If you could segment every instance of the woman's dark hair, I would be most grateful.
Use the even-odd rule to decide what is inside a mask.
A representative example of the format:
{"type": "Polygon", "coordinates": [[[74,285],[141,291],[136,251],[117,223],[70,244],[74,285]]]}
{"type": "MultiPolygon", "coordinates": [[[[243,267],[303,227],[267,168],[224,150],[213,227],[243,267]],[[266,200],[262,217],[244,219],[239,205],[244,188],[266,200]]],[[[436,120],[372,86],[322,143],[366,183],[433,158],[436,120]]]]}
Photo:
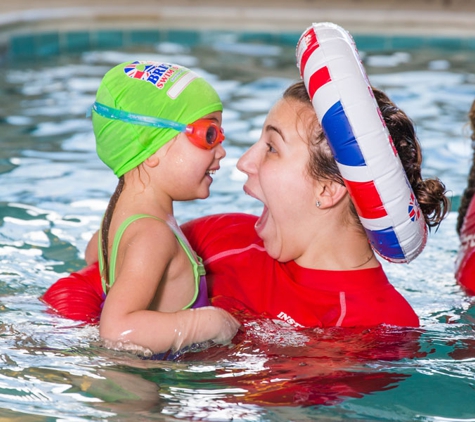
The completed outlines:
{"type": "Polygon", "coordinates": [[[458,214],[456,226],[456,230],[459,235],[461,231],[467,210],[474,195],[475,191],[475,101],[473,101],[472,105],[468,114],[471,131],[472,149],[472,162],[467,181],[467,185],[462,195],[459,209],[458,214]]]}
{"type": "MultiPolygon", "coordinates": [[[[422,179],[421,172],[422,155],[420,145],[417,139],[413,123],[404,112],[397,107],[388,97],[385,93],[373,87],[373,93],[402,163],[408,179],[416,196],[428,227],[437,227],[447,214],[449,210],[449,201],[445,194],[446,190],[445,186],[438,178],[422,179]]],[[[342,177],[324,134],[315,116],[314,124],[310,125],[309,142],[310,157],[308,171],[315,180],[331,180],[344,185],[342,177]]],[[[294,99],[313,109],[308,93],[303,81],[300,81],[289,87],[283,94],[283,99],[294,99]]],[[[352,206],[353,215],[357,218],[356,209],[352,206]]]]}

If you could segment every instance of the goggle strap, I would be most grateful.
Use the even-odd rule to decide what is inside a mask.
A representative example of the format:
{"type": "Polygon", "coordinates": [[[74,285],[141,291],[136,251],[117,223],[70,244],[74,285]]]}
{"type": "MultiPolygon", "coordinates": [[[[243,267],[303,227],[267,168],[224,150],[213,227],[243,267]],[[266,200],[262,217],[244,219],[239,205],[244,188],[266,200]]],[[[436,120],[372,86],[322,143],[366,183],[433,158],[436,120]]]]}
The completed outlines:
{"type": "Polygon", "coordinates": [[[113,108],[97,102],[92,105],[91,110],[88,110],[87,116],[90,116],[92,110],[101,116],[110,119],[119,120],[128,123],[139,125],[174,129],[180,132],[185,132],[188,125],[170,120],[156,117],[137,114],[113,108]]]}

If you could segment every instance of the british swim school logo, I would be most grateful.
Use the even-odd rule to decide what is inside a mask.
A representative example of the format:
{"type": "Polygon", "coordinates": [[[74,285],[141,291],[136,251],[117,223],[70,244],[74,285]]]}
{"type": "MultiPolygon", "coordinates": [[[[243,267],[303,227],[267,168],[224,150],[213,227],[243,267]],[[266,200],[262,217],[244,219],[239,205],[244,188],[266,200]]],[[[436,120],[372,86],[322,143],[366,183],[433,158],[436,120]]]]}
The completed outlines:
{"type": "Polygon", "coordinates": [[[143,80],[151,83],[159,89],[162,89],[167,81],[174,75],[173,79],[176,79],[184,70],[173,65],[165,63],[157,63],[151,62],[135,61],[135,62],[128,64],[124,69],[125,74],[131,78],[143,80]],[[176,74],[177,70],[179,74],[176,74]]]}

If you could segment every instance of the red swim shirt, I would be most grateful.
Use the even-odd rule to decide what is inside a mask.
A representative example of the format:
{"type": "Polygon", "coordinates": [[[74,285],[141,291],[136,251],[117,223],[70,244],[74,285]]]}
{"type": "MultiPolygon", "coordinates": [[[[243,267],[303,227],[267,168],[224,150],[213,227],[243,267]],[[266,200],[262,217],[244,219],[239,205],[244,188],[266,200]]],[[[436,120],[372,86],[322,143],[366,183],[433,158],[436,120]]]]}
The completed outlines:
{"type": "Polygon", "coordinates": [[[215,215],[197,219],[184,224],[182,228],[192,247],[203,260],[206,267],[210,298],[227,298],[214,303],[231,311],[233,307],[244,307],[254,315],[285,321],[295,327],[372,326],[383,324],[413,327],[419,326],[419,319],[407,301],[389,282],[381,266],[376,268],[346,271],[315,270],[301,267],[293,261],[282,263],[275,260],[266,253],[263,243],[254,230],[256,216],[236,213],[215,215]]]}
{"type": "Polygon", "coordinates": [[[475,197],[473,197],[466,212],[460,233],[460,247],[458,253],[455,268],[455,277],[459,284],[463,287],[467,294],[474,296],[475,294],[475,197]]]}

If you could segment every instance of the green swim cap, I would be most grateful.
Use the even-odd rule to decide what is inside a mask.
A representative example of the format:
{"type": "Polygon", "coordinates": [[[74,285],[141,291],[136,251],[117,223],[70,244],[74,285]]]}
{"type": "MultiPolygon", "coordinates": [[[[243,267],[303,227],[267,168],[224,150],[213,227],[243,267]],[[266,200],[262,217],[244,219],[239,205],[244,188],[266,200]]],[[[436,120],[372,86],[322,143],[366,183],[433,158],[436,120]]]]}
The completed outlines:
{"type": "MultiPolygon", "coordinates": [[[[167,119],[186,124],[192,123],[206,115],[224,109],[219,96],[209,83],[187,68],[174,64],[144,61],[134,61],[118,65],[106,73],[97,92],[96,101],[107,106],[128,112],[167,119]]],[[[118,120],[114,120],[92,113],[92,119],[97,152],[101,160],[119,177],[140,164],[178,134],[177,130],[137,125],[118,120]]]]}

